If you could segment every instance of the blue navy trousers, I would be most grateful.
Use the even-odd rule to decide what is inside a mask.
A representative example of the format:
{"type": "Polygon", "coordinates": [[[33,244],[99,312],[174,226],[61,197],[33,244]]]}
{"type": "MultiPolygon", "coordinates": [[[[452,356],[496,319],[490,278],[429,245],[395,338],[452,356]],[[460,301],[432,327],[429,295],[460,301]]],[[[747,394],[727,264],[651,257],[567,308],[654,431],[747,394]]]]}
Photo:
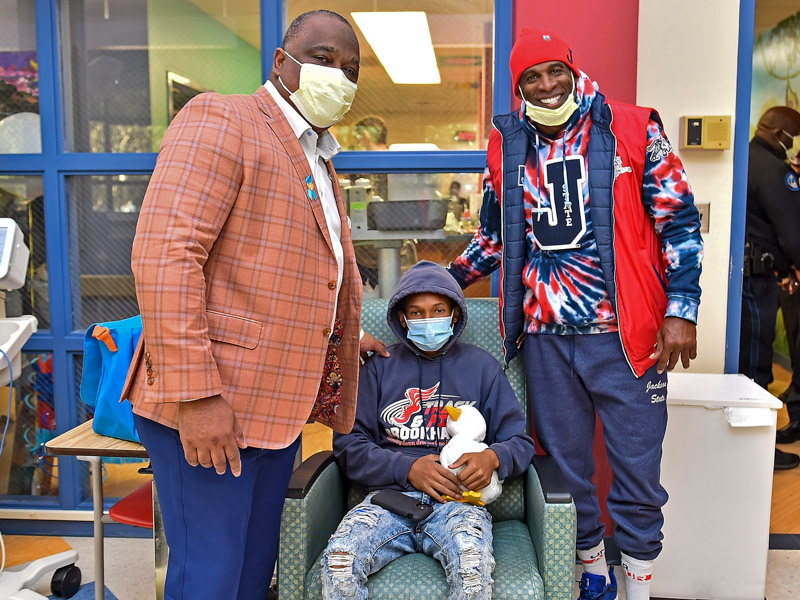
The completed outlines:
{"type": "Polygon", "coordinates": [[[614,477],[607,500],[608,509],[615,526],[615,540],[619,548],[628,555],[643,560],[654,559],[661,551],[663,517],[661,509],[669,497],[660,483],[660,465],[667,420],[666,394],[667,372],[659,375],[654,364],[640,379],[635,377],[622,351],[621,342],[617,332],[587,335],[560,335],[540,334],[526,335],[524,341],[526,373],[534,427],[539,441],[545,451],[555,458],[565,475],[577,508],[577,549],[590,549],[602,541],[604,533],[596,487],[592,481],[595,470],[593,447],[596,413],[602,421],[608,458],[614,477]]]}
{"type": "Polygon", "coordinates": [[[165,590],[165,600],[265,600],[276,559],[281,513],[300,438],[287,448],[278,450],[251,448],[241,449],[242,473],[237,479],[227,470],[224,475],[217,475],[213,468],[193,467],[186,462],[178,431],[135,415],[136,428],[151,460],[169,551],[169,558],[165,590]]]}
{"type": "Polygon", "coordinates": [[[772,375],[773,345],[775,338],[777,315],[779,307],[778,282],[774,275],[759,275],[743,277],[739,362],[739,372],[750,377],[759,385],[766,389],[773,379],[772,375]]]}
{"type": "Polygon", "coordinates": [[[779,289],[779,298],[782,315],[787,338],[792,371],[791,389],[785,401],[790,421],[800,421],[800,293],[796,292],[792,294],[779,289]]]}

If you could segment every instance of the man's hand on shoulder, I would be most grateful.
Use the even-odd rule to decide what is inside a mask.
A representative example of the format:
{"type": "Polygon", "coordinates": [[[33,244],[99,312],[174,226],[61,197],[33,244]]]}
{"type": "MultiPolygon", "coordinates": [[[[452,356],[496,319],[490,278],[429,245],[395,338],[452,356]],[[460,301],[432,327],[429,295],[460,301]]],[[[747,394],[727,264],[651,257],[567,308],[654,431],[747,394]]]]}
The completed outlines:
{"type": "Polygon", "coordinates": [[[448,495],[454,498],[459,498],[462,491],[455,476],[439,463],[439,455],[430,454],[419,458],[412,464],[407,477],[409,483],[418,490],[428,494],[435,500],[441,503],[445,501],[442,495],[448,495]]]}
{"type": "Polygon", "coordinates": [[[492,450],[487,448],[481,452],[471,453],[464,453],[456,462],[448,467],[456,469],[464,464],[464,469],[457,474],[457,479],[461,485],[472,491],[477,491],[489,485],[493,473],[499,466],[499,459],[496,453],[492,450]]]}
{"type": "Polygon", "coordinates": [[[693,322],[679,317],[666,317],[657,334],[657,342],[655,350],[650,356],[658,361],[657,371],[662,374],[665,369],[672,371],[680,358],[683,367],[688,368],[691,360],[697,358],[696,326],[693,322]]]}
{"type": "Polygon", "coordinates": [[[239,450],[246,448],[242,431],[230,406],[221,396],[217,396],[179,403],[178,411],[178,427],[181,441],[187,462],[192,466],[200,465],[206,468],[214,468],[219,475],[225,474],[228,462],[233,476],[238,477],[241,473],[241,462],[239,450]]]}
{"type": "Polygon", "coordinates": [[[375,339],[372,335],[365,331],[360,341],[360,347],[359,349],[362,359],[366,360],[369,352],[373,352],[379,354],[384,357],[389,357],[389,353],[386,349],[386,344],[379,340],[375,339]]]}

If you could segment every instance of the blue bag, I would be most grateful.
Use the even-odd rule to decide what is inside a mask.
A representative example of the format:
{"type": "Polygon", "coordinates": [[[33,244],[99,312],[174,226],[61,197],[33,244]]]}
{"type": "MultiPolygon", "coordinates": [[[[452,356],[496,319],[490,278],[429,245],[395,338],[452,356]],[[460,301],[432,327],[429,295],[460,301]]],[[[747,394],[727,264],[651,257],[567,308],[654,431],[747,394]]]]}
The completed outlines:
{"type": "Polygon", "coordinates": [[[89,327],[84,335],[84,353],[80,397],[85,404],[95,407],[93,429],[98,434],[136,442],[141,442],[135,427],[130,401],[120,402],[120,397],[131,361],[142,331],[142,321],[140,315],[123,320],[96,324],[89,327]]]}

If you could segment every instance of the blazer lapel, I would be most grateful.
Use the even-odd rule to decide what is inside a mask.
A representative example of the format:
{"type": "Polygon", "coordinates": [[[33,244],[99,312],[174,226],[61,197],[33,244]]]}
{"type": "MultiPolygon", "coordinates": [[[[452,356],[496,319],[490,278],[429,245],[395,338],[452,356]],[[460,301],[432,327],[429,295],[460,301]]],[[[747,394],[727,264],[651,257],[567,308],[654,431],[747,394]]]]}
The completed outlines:
{"type": "MultiPolygon", "coordinates": [[[[330,250],[333,252],[333,247],[318,190],[317,184],[314,180],[301,145],[290,125],[270,94],[264,87],[260,86],[254,95],[258,102],[260,108],[265,115],[267,124],[273,131],[285,150],[300,182],[307,201],[330,250]]],[[[337,201],[337,205],[340,204],[340,194],[334,185],[337,201]]]]}
{"type": "Polygon", "coordinates": [[[328,160],[326,164],[331,180],[332,187],[335,197],[338,211],[342,225],[342,234],[341,238],[344,243],[345,235],[349,241],[350,237],[350,231],[349,222],[340,186],[338,183],[338,177],[334,168],[332,160],[328,160]]]}

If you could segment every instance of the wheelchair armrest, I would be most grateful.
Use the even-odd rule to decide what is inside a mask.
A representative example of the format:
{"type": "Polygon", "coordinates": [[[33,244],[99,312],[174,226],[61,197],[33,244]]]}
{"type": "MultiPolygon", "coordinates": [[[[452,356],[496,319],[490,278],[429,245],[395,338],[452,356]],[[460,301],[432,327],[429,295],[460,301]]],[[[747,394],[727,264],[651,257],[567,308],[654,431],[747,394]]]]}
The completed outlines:
{"type": "Polygon", "coordinates": [[[305,580],[307,574],[346,512],[346,481],[333,458],[332,451],[318,453],[304,461],[295,471],[291,478],[281,518],[280,542],[278,556],[278,597],[282,600],[300,600],[306,597],[305,580]]]}
{"type": "Polygon", "coordinates": [[[573,501],[565,478],[554,458],[546,455],[539,455],[533,457],[533,465],[538,476],[544,497],[544,501],[549,504],[568,504],[573,501]]]}
{"type": "Polygon", "coordinates": [[[331,463],[335,461],[332,451],[322,451],[313,455],[301,463],[291,476],[286,496],[287,498],[300,499],[305,498],[318,478],[331,463]]]}
{"type": "Polygon", "coordinates": [[[563,475],[552,457],[544,456],[535,456],[532,466],[528,470],[525,484],[526,518],[529,533],[535,549],[539,572],[543,579],[545,591],[545,600],[569,600],[573,597],[575,565],[576,511],[571,495],[566,489],[565,481],[563,475]]]}

